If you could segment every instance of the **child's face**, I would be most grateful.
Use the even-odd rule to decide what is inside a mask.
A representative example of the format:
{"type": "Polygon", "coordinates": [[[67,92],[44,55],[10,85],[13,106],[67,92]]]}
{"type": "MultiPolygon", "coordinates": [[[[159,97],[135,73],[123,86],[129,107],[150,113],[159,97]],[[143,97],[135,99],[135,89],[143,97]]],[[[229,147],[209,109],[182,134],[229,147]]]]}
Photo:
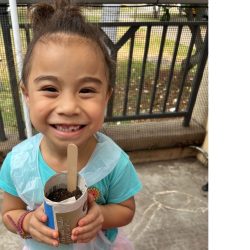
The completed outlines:
{"type": "Polygon", "coordinates": [[[24,91],[29,108],[31,121],[35,128],[44,134],[47,142],[55,146],[65,146],[70,142],[77,144],[79,146],[84,145],[92,136],[97,131],[101,128],[104,118],[105,110],[110,94],[108,90],[107,74],[103,56],[98,47],[91,41],[81,39],[71,36],[65,35],[65,42],[53,41],[48,41],[44,43],[39,42],[35,47],[32,58],[30,73],[24,91]]]}

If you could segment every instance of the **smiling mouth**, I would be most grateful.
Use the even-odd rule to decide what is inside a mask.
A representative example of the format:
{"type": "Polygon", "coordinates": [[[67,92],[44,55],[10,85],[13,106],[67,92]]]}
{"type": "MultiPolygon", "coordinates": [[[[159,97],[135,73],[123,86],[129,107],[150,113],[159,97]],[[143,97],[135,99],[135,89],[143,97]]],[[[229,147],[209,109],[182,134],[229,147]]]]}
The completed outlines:
{"type": "Polygon", "coordinates": [[[81,130],[84,126],[85,128],[85,125],[68,125],[56,124],[51,126],[53,127],[57,130],[63,132],[73,132],[81,130]]]}

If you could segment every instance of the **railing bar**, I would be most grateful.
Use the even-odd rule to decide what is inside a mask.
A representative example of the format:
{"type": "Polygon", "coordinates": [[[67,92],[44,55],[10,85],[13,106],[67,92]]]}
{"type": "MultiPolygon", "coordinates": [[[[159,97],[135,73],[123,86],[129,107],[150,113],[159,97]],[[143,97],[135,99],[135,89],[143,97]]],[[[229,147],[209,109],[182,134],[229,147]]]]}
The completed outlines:
{"type": "Polygon", "coordinates": [[[115,44],[114,43],[106,33],[104,30],[100,29],[104,37],[104,40],[106,44],[111,51],[113,50],[114,52],[115,48],[115,44]]]}
{"type": "Polygon", "coordinates": [[[206,21],[174,21],[162,22],[158,21],[154,22],[147,22],[143,21],[145,22],[117,22],[113,23],[109,22],[102,22],[98,23],[98,25],[103,26],[130,26],[128,27],[133,26],[177,26],[182,25],[182,26],[186,25],[190,26],[203,25],[207,25],[208,22],[206,21]]]}
{"type": "Polygon", "coordinates": [[[127,79],[125,91],[124,105],[123,108],[123,115],[126,115],[127,111],[128,96],[130,83],[131,75],[132,60],[133,56],[134,44],[135,37],[135,33],[134,32],[131,38],[130,45],[129,55],[128,64],[127,75],[127,79]]]}
{"type": "Polygon", "coordinates": [[[24,124],[22,116],[22,111],[20,103],[19,93],[17,83],[16,73],[15,68],[14,55],[12,47],[11,37],[8,13],[7,10],[7,6],[6,8],[0,7],[1,25],[2,30],[3,34],[4,46],[7,62],[11,91],[15,110],[15,114],[17,123],[17,127],[19,136],[20,141],[21,140],[26,138],[24,124]],[[6,25],[3,24],[8,24],[6,25]]]}
{"type": "Polygon", "coordinates": [[[131,35],[132,35],[140,28],[136,26],[133,26],[129,28],[123,35],[115,45],[116,49],[118,50],[130,39],[131,35]]]}
{"type": "Polygon", "coordinates": [[[204,69],[206,65],[208,53],[208,30],[206,30],[206,33],[204,41],[204,46],[202,52],[200,56],[200,63],[198,64],[196,74],[194,78],[193,83],[192,91],[190,95],[189,102],[187,108],[187,113],[184,119],[183,125],[186,126],[188,126],[190,121],[195,103],[200,85],[202,80],[203,72],[204,74],[204,69]]]}
{"type": "Polygon", "coordinates": [[[187,74],[188,74],[188,67],[190,60],[192,52],[196,37],[198,28],[198,26],[193,27],[195,28],[194,33],[193,31],[191,39],[187,56],[187,58],[184,70],[182,79],[181,81],[179,94],[177,100],[176,107],[176,111],[179,111],[179,109],[181,98],[183,91],[187,74]]]}
{"type": "MultiPolygon", "coordinates": [[[[171,21],[165,22],[157,21],[155,22],[98,22],[100,23],[93,22],[93,24],[97,24],[98,26],[105,27],[116,27],[121,26],[134,27],[149,26],[153,27],[154,26],[185,26],[183,25],[193,26],[200,25],[198,26],[206,25],[209,23],[206,21],[171,21]]],[[[22,23],[21,25],[20,23],[20,28],[24,28],[24,25],[28,25],[29,28],[31,24],[27,23],[22,23]]]]}
{"type": "Polygon", "coordinates": [[[177,112],[179,113],[174,112],[171,112],[167,113],[163,113],[145,114],[135,115],[119,116],[107,117],[105,118],[105,122],[110,122],[121,121],[130,120],[149,119],[160,118],[177,117],[185,117],[185,116],[187,112],[177,112]]]}
{"type": "MultiPolygon", "coordinates": [[[[125,0],[127,1],[121,0],[106,0],[105,3],[106,4],[110,5],[110,7],[114,6],[110,4],[121,4],[121,7],[125,7],[127,6],[123,4],[130,4],[130,6],[136,5],[136,8],[138,4],[141,4],[137,7],[142,7],[159,4],[160,5],[165,4],[163,5],[168,5],[173,6],[177,3],[181,3],[185,5],[186,6],[187,5],[198,6],[196,7],[202,6],[206,7],[208,5],[208,1],[206,0],[186,0],[176,1],[170,0],[172,1],[166,0],[135,0],[137,1],[131,0],[125,0]]],[[[101,0],[84,0],[86,1],[79,0],[75,0],[74,3],[81,5],[82,5],[84,1],[84,4],[90,6],[95,6],[99,7],[105,1],[101,0]]],[[[17,4],[23,6],[21,5],[32,4],[37,3],[37,0],[17,0],[17,4]]],[[[8,0],[1,0],[1,1],[0,5],[9,3],[8,0]]]]}
{"type": "Polygon", "coordinates": [[[161,42],[159,51],[158,58],[157,66],[155,76],[153,90],[151,97],[150,105],[150,109],[149,113],[151,114],[153,110],[154,103],[156,92],[157,87],[158,83],[160,68],[162,60],[164,46],[165,44],[166,35],[167,31],[167,26],[164,26],[162,33],[161,42]]]}
{"type": "Polygon", "coordinates": [[[142,91],[144,83],[145,72],[147,59],[149,46],[150,41],[151,27],[152,26],[148,26],[147,29],[145,44],[144,54],[143,59],[141,75],[139,90],[138,94],[136,110],[136,111],[137,116],[140,112],[140,107],[142,91]]]}
{"type": "Polygon", "coordinates": [[[177,56],[177,54],[179,46],[181,35],[183,26],[179,26],[178,28],[178,32],[177,37],[175,42],[175,46],[173,56],[171,63],[170,70],[167,82],[166,81],[167,91],[166,89],[163,105],[163,112],[167,111],[166,110],[166,104],[169,97],[171,84],[173,76],[175,64],[177,56]]]}
{"type": "MultiPolygon", "coordinates": [[[[112,69],[113,73],[112,74],[111,85],[113,88],[113,92],[109,100],[107,110],[107,114],[105,114],[109,117],[112,117],[113,115],[113,106],[115,94],[115,90],[116,74],[116,68],[114,68],[112,69]]],[[[111,49],[111,58],[116,64],[117,58],[117,50],[113,49],[115,48],[113,46],[111,49]]]]}
{"type": "Polygon", "coordinates": [[[0,109],[0,141],[5,141],[7,139],[6,136],[4,128],[4,125],[1,111],[0,109]]]}
{"type": "Polygon", "coordinates": [[[26,24],[24,27],[26,37],[27,45],[29,45],[30,41],[30,31],[28,26],[26,24]]]}

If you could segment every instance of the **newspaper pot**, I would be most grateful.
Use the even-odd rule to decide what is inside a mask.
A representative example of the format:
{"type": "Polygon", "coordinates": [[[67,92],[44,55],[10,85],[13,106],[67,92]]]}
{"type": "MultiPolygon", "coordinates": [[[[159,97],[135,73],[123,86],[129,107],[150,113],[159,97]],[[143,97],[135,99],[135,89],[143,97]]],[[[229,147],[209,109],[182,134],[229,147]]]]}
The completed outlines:
{"type": "Polygon", "coordinates": [[[46,197],[50,194],[56,190],[63,188],[63,189],[67,189],[67,173],[61,173],[53,176],[49,179],[45,185],[44,192],[44,206],[45,212],[48,218],[47,222],[47,226],[51,228],[59,231],[59,239],[60,243],[64,244],[68,244],[73,243],[71,236],[72,229],[76,227],[79,219],[86,215],[87,211],[87,187],[84,178],[78,174],[77,186],[81,190],[82,194],[77,200],[74,196],[65,200],[58,202],[52,201],[46,197]]]}

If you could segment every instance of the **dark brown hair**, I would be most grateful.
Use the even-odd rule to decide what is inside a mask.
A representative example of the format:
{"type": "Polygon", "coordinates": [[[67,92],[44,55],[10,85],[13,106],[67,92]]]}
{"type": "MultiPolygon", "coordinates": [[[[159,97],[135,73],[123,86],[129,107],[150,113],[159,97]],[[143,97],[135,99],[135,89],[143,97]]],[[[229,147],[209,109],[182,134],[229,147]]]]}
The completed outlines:
{"type": "Polygon", "coordinates": [[[109,55],[109,53],[105,44],[103,34],[97,26],[91,24],[86,21],[84,16],[81,14],[80,7],[71,4],[71,0],[53,0],[52,3],[47,3],[45,2],[32,5],[29,12],[31,20],[31,25],[33,32],[33,37],[27,49],[23,64],[23,68],[21,78],[21,80],[25,85],[30,72],[33,51],[35,46],[38,41],[47,36],[54,34],[58,34],[62,33],[71,35],[77,35],[81,37],[89,39],[96,43],[102,51],[106,65],[108,76],[109,90],[112,90],[111,82],[114,66],[114,64],[109,55]]]}

